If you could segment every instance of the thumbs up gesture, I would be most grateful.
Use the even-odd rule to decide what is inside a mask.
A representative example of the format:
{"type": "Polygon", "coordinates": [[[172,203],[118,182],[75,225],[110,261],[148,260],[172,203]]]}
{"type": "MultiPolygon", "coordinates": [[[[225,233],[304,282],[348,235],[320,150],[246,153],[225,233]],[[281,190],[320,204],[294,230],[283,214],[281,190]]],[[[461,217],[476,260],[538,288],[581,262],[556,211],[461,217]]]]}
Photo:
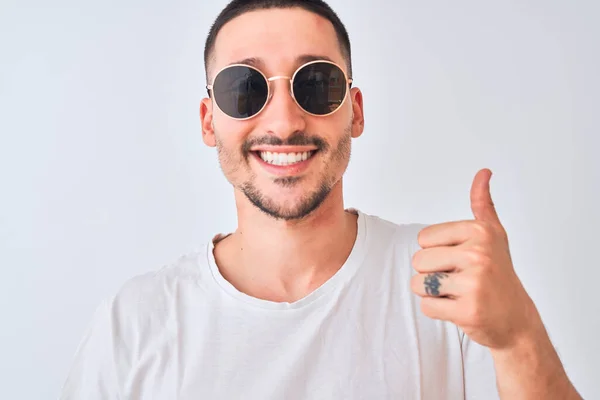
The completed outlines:
{"type": "Polygon", "coordinates": [[[444,223],[428,226],[419,232],[418,241],[421,248],[413,257],[413,266],[420,273],[413,276],[411,283],[412,291],[422,297],[421,307],[424,314],[432,318],[454,322],[473,340],[491,349],[500,350],[512,347],[522,338],[538,330],[541,320],[534,305],[514,271],[510,254],[507,235],[499,219],[491,198],[489,183],[492,171],[484,169],[477,173],[472,184],[470,200],[474,219],[470,220],[444,223]]]}

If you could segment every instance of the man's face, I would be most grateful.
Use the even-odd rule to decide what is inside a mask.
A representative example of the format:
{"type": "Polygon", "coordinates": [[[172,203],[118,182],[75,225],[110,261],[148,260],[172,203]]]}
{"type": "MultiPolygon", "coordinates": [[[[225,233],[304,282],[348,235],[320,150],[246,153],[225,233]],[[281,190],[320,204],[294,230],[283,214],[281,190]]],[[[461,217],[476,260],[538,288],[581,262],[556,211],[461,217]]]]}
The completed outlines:
{"type": "MultiPolygon", "coordinates": [[[[275,80],[270,83],[272,96],[263,112],[247,120],[234,120],[223,113],[208,99],[203,100],[200,108],[204,140],[207,145],[217,147],[220,165],[228,181],[253,204],[274,218],[289,220],[303,218],[319,207],[333,189],[341,183],[341,178],[349,162],[351,137],[359,137],[363,129],[362,97],[358,88],[350,91],[340,109],[328,116],[314,116],[307,113],[296,104],[290,94],[289,80],[275,80]],[[272,165],[268,160],[286,154],[288,158],[290,153],[310,155],[307,160],[296,164],[272,165]],[[260,155],[267,156],[267,162],[260,155]]],[[[342,55],[335,31],[331,23],[318,15],[298,8],[262,10],[246,13],[227,23],[218,34],[215,45],[214,59],[209,68],[209,83],[213,82],[215,73],[225,66],[250,58],[256,60],[254,65],[268,77],[290,76],[311,56],[329,59],[341,66],[347,73],[347,66],[342,55]]]]}

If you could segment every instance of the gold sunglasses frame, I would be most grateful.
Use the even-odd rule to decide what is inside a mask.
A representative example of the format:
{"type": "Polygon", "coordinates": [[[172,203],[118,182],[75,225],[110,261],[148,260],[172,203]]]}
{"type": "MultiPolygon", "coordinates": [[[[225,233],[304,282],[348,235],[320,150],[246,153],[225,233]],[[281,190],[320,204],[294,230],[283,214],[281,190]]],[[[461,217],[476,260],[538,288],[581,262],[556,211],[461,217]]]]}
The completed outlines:
{"type": "Polygon", "coordinates": [[[206,88],[213,104],[222,112],[230,118],[240,121],[248,120],[257,116],[267,107],[273,95],[273,91],[271,87],[271,82],[278,80],[289,80],[289,93],[296,104],[301,110],[310,115],[318,117],[326,117],[332,115],[340,109],[346,100],[350,91],[352,85],[353,79],[348,77],[345,70],[341,66],[334,62],[327,60],[314,60],[304,64],[297,68],[292,77],[284,76],[274,76],[269,78],[260,70],[253,66],[245,64],[234,64],[228,65],[219,70],[215,76],[213,83],[221,72],[229,68],[239,66],[246,67],[254,70],[261,74],[267,83],[268,90],[267,99],[264,104],[258,112],[249,117],[241,118],[236,118],[229,115],[220,108],[214,96],[213,85],[206,85],[206,88]],[[343,74],[347,86],[344,97],[337,108],[329,113],[325,114],[317,114],[311,113],[304,109],[298,102],[293,93],[293,81],[300,70],[315,63],[324,63],[336,66],[343,74]]]}

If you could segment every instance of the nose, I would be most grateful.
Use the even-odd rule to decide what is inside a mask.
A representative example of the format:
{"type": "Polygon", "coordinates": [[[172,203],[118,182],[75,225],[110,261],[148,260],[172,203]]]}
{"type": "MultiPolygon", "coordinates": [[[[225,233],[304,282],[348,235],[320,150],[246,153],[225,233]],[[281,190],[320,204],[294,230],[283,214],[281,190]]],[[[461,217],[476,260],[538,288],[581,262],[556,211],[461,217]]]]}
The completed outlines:
{"type": "Polygon", "coordinates": [[[261,118],[268,133],[276,136],[285,141],[290,136],[296,132],[304,131],[306,126],[305,113],[301,110],[292,97],[291,92],[291,82],[289,78],[282,77],[278,79],[274,79],[270,81],[271,89],[271,97],[265,109],[261,114],[261,118]]]}

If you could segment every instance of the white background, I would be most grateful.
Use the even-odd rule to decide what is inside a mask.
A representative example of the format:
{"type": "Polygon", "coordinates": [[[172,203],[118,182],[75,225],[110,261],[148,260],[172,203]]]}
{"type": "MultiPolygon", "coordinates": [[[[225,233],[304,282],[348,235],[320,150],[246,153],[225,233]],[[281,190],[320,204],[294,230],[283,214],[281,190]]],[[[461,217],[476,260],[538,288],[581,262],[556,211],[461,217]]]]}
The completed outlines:
{"type": "MultiPolygon", "coordinates": [[[[44,399],[57,397],[78,342],[97,304],[130,277],[160,266],[197,247],[215,233],[233,229],[236,221],[232,192],[218,168],[215,151],[202,145],[197,106],[204,93],[203,44],[210,25],[226,2],[212,0],[75,2],[3,1],[0,10],[0,327],[0,399],[44,399]]],[[[353,158],[345,180],[346,204],[397,222],[431,223],[470,217],[469,188],[475,172],[483,166],[493,169],[492,194],[509,235],[515,267],[538,307],[570,376],[586,399],[600,398],[600,342],[597,337],[600,328],[598,238],[600,194],[599,128],[600,92],[599,25],[600,1],[446,1],[332,0],[330,4],[336,9],[349,30],[353,46],[354,81],[365,93],[366,133],[353,143],[353,158]]]]}

